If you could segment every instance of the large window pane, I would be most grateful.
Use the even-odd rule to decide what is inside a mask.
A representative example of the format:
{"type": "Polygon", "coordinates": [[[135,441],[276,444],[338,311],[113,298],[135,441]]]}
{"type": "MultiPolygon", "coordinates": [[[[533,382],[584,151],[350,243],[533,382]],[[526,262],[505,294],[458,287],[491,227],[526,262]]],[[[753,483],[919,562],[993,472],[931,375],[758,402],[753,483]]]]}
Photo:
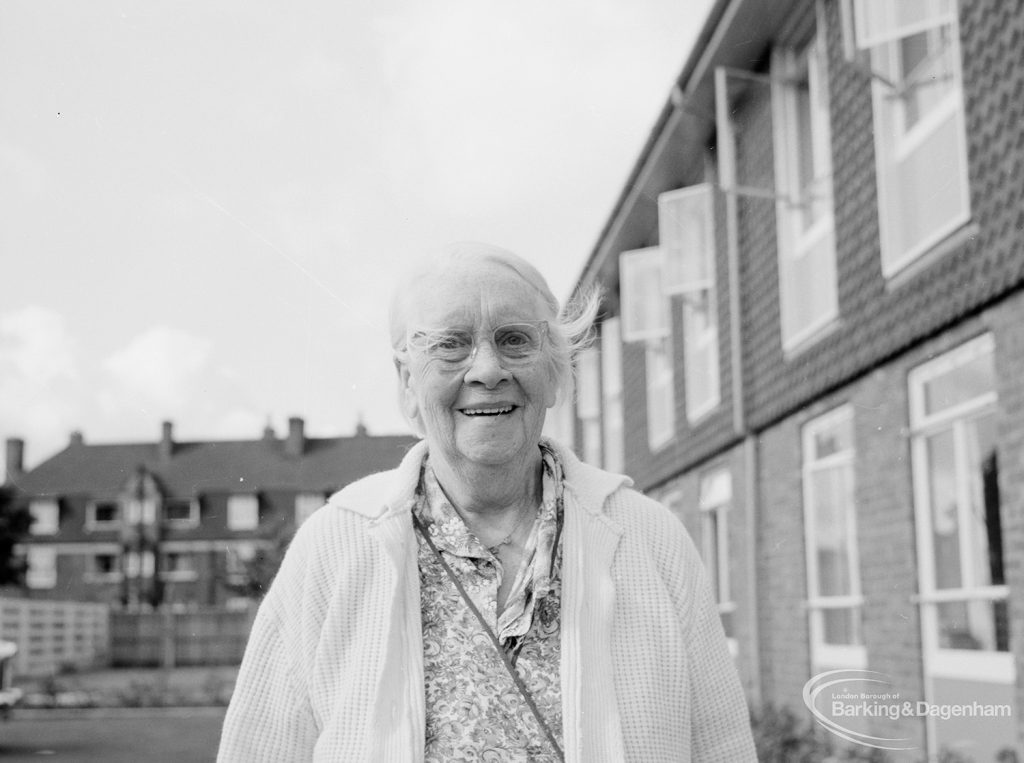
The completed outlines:
{"type": "Polygon", "coordinates": [[[954,445],[952,429],[927,438],[929,496],[931,508],[932,537],[934,553],[935,587],[939,589],[961,587],[960,533],[958,514],[954,445]]]}

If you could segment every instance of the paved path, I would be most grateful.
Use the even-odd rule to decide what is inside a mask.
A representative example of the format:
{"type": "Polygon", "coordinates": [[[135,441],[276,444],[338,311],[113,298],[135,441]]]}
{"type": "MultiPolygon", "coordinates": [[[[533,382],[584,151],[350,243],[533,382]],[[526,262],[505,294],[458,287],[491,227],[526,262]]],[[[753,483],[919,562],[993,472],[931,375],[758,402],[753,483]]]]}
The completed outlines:
{"type": "Polygon", "coordinates": [[[208,763],[214,761],[224,712],[224,708],[174,708],[158,709],[87,711],[79,713],[59,712],[49,716],[37,712],[20,718],[17,712],[6,722],[0,721],[0,759],[5,763],[37,763],[50,760],[72,763],[137,763],[141,762],[208,763]]]}

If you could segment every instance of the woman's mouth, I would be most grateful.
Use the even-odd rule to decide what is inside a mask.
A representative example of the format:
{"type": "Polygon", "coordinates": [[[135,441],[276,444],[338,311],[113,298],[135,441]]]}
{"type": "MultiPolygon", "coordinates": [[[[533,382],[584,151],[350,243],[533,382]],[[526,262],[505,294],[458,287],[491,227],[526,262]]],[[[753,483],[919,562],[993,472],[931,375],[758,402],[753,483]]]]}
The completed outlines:
{"type": "Polygon", "coordinates": [[[476,417],[499,416],[511,413],[517,406],[508,404],[504,405],[474,406],[460,409],[461,413],[467,416],[476,417]]]}

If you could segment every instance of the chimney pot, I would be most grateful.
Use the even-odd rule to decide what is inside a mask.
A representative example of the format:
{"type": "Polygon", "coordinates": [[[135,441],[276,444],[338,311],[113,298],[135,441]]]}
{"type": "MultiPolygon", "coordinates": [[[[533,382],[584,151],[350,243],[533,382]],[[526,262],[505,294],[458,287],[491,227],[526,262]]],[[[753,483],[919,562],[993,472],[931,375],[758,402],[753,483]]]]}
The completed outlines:
{"type": "Polygon", "coordinates": [[[24,440],[20,438],[12,438],[6,439],[6,457],[5,461],[6,471],[5,483],[12,483],[21,477],[24,473],[23,463],[24,453],[24,440]]]}
{"type": "Polygon", "coordinates": [[[84,444],[84,437],[82,432],[78,430],[75,430],[70,433],[69,442],[69,446],[80,446],[84,444]]]}
{"type": "Polygon", "coordinates": [[[159,446],[160,458],[165,461],[169,460],[173,454],[174,447],[173,434],[173,423],[170,421],[163,421],[162,425],[161,440],[159,446]]]}
{"type": "Polygon", "coordinates": [[[303,454],[305,445],[304,422],[302,418],[298,417],[290,417],[288,421],[289,429],[285,447],[286,454],[292,456],[300,456],[303,454]]]}

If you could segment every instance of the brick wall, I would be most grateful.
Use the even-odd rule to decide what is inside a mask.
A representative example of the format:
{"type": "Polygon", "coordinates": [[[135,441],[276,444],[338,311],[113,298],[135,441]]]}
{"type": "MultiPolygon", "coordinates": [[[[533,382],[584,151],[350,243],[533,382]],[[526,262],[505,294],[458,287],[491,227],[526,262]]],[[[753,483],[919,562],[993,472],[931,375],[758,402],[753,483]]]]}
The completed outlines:
{"type": "Polygon", "coordinates": [[[789,419],[761,434],[758,441],[760,498],[757,546],[760,611],[760,655],[763,699],[766,703],[777,706],[788,706],[796,710],[802,708],[802,688],[810,676],[809,635],[805,604],[807,596],[805,562],[800,455],[800,433],[795,419],[789,419]]]}
{"type": "MultiPolygon", "coordinates": [[[[1024,44],[1024,3],[960,3],[972,218],[970,225],[951,237],[949,251],[909,275],[885,282],[880,263],[870,81],[864,70],[844,61],[837,3],[827,3],[827,13],[840,323],[836,330],[805,351],[786,358],[779,347],[774,223],[748,200],[744,207],[744,314],[747,402],[752,426],[762,427],[795,410],[800,404],[842,384],[932,335],[966,318],[1024,283],[1024,105],[1024,69],[1019,52],[1024,44]]],[[[750,139],[770,145],[769,127],[750,139]]]]}
{"type": "Polygon", "coordinates": [[[1018,734],[1024,743],[1024,660],[1024,291],[997,307],[985,316],[995,335],[996,347],[996,369],[999,382],[999,475],[1006,581],[1009,588],[1011,647],[1016,655],[1017,677],[1017,704],[1018,734]]]}

